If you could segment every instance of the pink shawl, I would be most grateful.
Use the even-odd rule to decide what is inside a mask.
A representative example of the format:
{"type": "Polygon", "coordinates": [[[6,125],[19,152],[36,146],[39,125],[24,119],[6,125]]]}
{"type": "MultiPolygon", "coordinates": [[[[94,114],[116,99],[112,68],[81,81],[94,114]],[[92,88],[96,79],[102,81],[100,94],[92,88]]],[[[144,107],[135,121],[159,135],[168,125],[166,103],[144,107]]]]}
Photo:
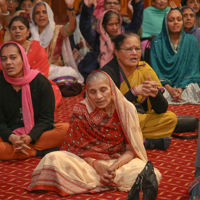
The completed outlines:
{"type": "Polygon", "coordinates": [[[97,7],[96,5],[93,15],[93,17],[94,15],[97,20],[104,11],[104,0],[100,0],[97,2],[97,7]]]}
{"type": "MultiPolygon", "coordinates": [[[[110,37],[104,28],[103,29],[102,23],[105,15],[109,10],[105,11],[104,11],[100,16],[97,23],[97,31],[100,35],[100,68],[101,68],[110,61],[112,60],[113,56],[114,49],[114,45],[111,40],[110,37]]],[[[124,33],[123,32],[123,30],[121,28],[122,20],[120,16],[120,26],[118,30],[118,34],[124,33]]],[[[114,11],[118,14],[119,14],[118,12],[112,9],[109,9],[114,11]]]]}
{"type": "MultiPolygon", "coordinates": [[[[7,75],[2,67],[4,77],[7,82],[13,85],[21,85],[22,87],[22,109],[23,115],[24,127],[19,128],[14,130],[13,133],[15,133],[17,135],[27,135],[31,131],[34,126],[34,115],[32,101],[29,83],[36,77],[39,72],[40,71],[31,69],[25,52],[22,46],[14,42],[8,42],[3,44],[12,43],[13,43],[17,45],[19,48],[21,52],[23,60],[23,77],[19,78],[13,78],[7,75]]],[[[4,45],[0,48],[2,49],[4,45]]],[[[1,59],[0,57],[0,61],[1,63],[1,59]]]]}

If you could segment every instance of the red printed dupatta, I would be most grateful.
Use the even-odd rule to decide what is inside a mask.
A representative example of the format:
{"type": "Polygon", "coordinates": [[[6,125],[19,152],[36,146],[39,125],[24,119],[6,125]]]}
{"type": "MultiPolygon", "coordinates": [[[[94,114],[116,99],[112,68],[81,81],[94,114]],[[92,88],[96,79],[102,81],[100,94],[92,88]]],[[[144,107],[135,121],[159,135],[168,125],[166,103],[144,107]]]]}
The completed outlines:
{"type": "Polygon", "coordinates": [[[90,157],[98,159],[105,159],[103,160],[119,158],[124,152],[126,148],[125,143],[125,138],[119,122],[116,118],[107,116],[107,113],[97,108],[90,114],[88,112],[86,106],[82,101],[74,107],[73,114],[70,121],[70,126],[67,134],[65,138],[64,143],[61,149],[69,151],[81,157],[90,157]]]}
{"type": "Polygon", "coordinates": [[[81,157],[90,157],[98,159],[111,159],[118,158],[124,151],[123,147],[125,142],[123,136],[120,137],[121,132],[120,127],[122,128],[124,135],[132,148],[135,155],[141,159],[146,162],[147,158],[146,152],[143,143],[143,138],[139,123],[137,112],[134,105],[128,101],[126,99],[117,88],[114,83],[108,75],[104,72],[101,72],[106,74],[108,77],[116,110],[119,118],[120,124],[115,124],[113,117],[109,118],[107,117],[107,113],[97,108],[95,108],[87,94],[86,99],[78,103],[74,108],[72,116],[70,120],[70,125],[66,136],[62,145],[61,150],[66,150],[76,154],[81,157]],[[117,126],[113,129],[116,131],[107,132],[111,135],[105,135],[105,131],[109,129],[106,128],[113,126],[117,126]],[[118,132],[118,136],[115,136],[117,133],[118,132]],[[110,143],[106,142],[110,140],[110,143]],[[115,142],[115,137],[117,138],[115,142]]]}

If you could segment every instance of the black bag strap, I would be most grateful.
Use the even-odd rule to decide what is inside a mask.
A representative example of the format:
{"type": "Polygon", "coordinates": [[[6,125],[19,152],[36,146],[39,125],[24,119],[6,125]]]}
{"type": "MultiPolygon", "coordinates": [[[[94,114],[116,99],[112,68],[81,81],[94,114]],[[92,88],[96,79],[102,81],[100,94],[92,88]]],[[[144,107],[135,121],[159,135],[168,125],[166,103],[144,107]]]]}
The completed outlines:
{"type": "Polygon", "coordinates": [[[131,89],[131,87],[122,69],[120,65],[119,64],[119,69],[123,77],[123,78],[125,81],[129,89],[131,89]]]}
{"type": "MultiPolygon", "coordinates": [[[[119,66],[119,70],[121,74],[127,85],[130,91],[131,87],[126,77],[126,76],[123,71],[120,65],[119,66]]],[[[138,102],[135,98],[135,103],[139,103],[138,102]]]]}

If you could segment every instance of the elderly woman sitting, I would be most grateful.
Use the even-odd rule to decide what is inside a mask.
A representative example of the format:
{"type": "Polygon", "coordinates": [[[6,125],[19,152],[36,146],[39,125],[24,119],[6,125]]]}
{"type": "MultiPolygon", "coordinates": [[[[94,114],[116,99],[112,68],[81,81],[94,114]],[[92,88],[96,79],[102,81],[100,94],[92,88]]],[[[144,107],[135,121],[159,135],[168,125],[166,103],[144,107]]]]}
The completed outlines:
{"type": "MultiPolygon", "coordinates": [[[[142,134],[139,125],[138,117],[135,107],[131,103],[126,100],[110,78],[105,73],[97,71],[89,75],[86,84],[87,90],[86,99],[78,103],[74,108],[70,122],[70,126],[62,147],[61,151],[50,153],[44,157],[33,172],[31,183],[28,190],[32,191],[37,190],[44,190],[57,192],[60,196],[66,196],[89,192],[93,193],[108,190],[113,188],[117,188],[122,191],[129,191],[137,176],[143,169],[147,160],[146,152],[144,148],[142,134]]],[[[161,178],[160,172],[155,168],[155,173],[159,182],[161,178]]]]}
{"type": "Polygon", "coordinates": [[[171,142],[171,138],[170,137],[175,127],[177,122],[177,118],[175,114],[171,112],[167,111],[168,104],[162,93],[164,90],[156,74],[152,68],[144,61],[140,61],[141,55],[141,49],[140,38],[135,34],[131,33],[127,33],[116,36],[113,40],[115,44],[115,51],[114,49],[115,57],[111,61],[102,68],[102,70],[108,73],[122,93],[130,102],[134,103],[137,108],[140,125],[142,132],[144,138],[146,138],[145,145],[146,148],[153,148],[162,149],[166,150],[169,146],[171,142]]]}
{"type": "Polygon", "coordinates": [[[2,71],[0,74],[0,160],[20,159],[38,156],[43,156],[54,149],[51,148],[59,147],[61,146],[68,128],[68,124],[54,124],[54,117],[55,101],[52,87],[47,78],[46,78],[36,70],[31,69],[25,52],[22,46],[14,42],[4,43],[0,50],[2,71]]]}

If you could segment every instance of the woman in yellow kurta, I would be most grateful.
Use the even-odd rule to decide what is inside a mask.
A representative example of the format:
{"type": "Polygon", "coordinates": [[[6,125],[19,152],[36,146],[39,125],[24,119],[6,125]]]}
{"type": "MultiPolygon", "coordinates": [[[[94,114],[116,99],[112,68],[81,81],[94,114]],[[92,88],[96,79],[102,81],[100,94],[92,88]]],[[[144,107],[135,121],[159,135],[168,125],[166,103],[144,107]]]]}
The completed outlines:
{"type": "Polygon", "coordinates": [[[115,58],[103,67],[102,70],[108,73],[111,77],[124,96],[130,101],[134,103],[137,109],[141,129],[142,129],[143,136],[146,140],[145,142],[145,146],[147,149],[151,148],[155,148],[162,149],[166,150],[169,146],[171,142],[171,138],[170,137],[173,132],[177,123],[177,118],[175,114],[167,110],[168,104],[162,93],[164,91],[162,86],[156,74],[152,68],[144,61],[140,61],[141,55],[141,46],[139,37],[137,35],[130,33],[126,33],[115,37],[113,41],[115,44],[115,58]],[[127,79],[128,83],[126,83],[125,76],[127,79]]]}

